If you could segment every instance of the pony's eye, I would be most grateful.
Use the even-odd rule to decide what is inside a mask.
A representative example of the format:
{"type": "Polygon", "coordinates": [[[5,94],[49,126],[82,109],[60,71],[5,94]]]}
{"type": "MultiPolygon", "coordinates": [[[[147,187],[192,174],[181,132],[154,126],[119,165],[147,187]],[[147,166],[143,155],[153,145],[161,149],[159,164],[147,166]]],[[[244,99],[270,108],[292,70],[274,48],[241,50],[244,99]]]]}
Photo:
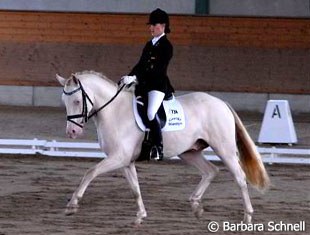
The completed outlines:
{"type": "Polygon", "coordinates": [[[80,101],[78,100],[74,100],[74,104],[77,105],[81,104],[80,103],[80,101]]]}

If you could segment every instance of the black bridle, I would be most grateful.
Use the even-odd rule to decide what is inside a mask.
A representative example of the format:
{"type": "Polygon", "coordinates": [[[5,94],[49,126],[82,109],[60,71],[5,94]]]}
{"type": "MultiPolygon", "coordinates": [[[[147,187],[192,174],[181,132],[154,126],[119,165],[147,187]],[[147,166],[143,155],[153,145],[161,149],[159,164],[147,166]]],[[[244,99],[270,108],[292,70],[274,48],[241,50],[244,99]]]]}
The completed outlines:
{"type": "Polygon", "coordinates": [[[108,102],[103,105],[98,109],[94,111],[88,115],[88,111],[87,100],[91,103],[92,107],[94,105],[92,100],[90,99],[88,95],[85,91],[79,79],[78,81],[79,87],[72,91],[68,92],[64,90],[63,91],[64,94],[68,96],[70,96],[80,91],[82,92],[82,101],[83,103],[82,112],[81,114],[71,115],[67,115],[67,121],[71,122],[80,127],[81,128],[83,128],[83,124],[86,123],[87,123],[87,121],[103,109],[108,105],[115,99],[125,86],[125,84],[124,84],[118,89],[116,93],[108,102]],[[78,118],[83,118],[81,123],[79,123],[73,120],[78,118]]]}

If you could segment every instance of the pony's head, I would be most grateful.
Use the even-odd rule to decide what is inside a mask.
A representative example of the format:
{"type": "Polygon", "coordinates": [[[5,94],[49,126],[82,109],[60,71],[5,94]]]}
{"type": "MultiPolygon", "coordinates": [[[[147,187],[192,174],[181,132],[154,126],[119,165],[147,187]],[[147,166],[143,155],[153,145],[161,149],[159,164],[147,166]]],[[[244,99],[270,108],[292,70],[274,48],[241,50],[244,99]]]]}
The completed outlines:
{"type": "Polygon", "coordinates": [[[70,78],[66,79],[57,74],[56,78],[59,82],[64,88],[63,89],[62,99],[65,105],[67,114],[67,124],[66,131],[67,135],[71,138],[77,138],[83,134],[83,129],[84,125],[88,120],[89,115],[93,107],[93,96],[91,91],[86,91],[87,87],[83,87],[81,80],[79,79],[73,74],[70,78]]]}

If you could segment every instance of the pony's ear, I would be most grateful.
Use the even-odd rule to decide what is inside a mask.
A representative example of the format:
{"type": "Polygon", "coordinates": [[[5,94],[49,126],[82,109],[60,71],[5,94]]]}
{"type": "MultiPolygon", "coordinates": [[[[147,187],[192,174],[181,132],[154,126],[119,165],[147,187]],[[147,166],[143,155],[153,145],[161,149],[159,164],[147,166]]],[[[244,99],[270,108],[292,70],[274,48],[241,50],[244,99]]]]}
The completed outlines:
{"type": "Polygon", "coordinates": [[[78,85],[79,84],[78,79],[73,73],[72,75],[72,81],[76,84],[74,85],[78,85]]]}
{"type": "Polygon", "coordinates": [[[62,86],[65,86],[66,80],[66,79],[57,74],[56,73],[56,78],[58,81],[62,86]]]}

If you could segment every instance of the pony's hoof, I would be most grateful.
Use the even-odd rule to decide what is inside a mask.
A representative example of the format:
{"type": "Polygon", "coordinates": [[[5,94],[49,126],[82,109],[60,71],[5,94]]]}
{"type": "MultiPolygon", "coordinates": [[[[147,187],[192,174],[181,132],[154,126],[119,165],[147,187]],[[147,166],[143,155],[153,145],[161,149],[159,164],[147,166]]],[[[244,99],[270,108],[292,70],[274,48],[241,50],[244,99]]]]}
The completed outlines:
{"type": "Polygon", "coordinates": [[[143,221],[143,218],[144,220],[147,216],[147,214],[144,210],[143,212],[139,212],[137,213],[137,217],[134,223],[134,227],[138,228],[139,227],[140,227],[143,221]]]}
{"type": "Polygon", "coordinates": [[[202,215],[204,212],[203,206],[199,203],[197,202],[193,202],[192,205],[192,209],[194,214],[197,219],[199,219],[203,216],[202,215]]]}
{"type": "Polygon", "coordinates": [[[142,223],[144,222],[144,218],[137,218],[134,222],[133,228],[134,226],[134,228],[138,228],[142,227],[142,223]]]}
{"type": "Polygon", "coordinates": [[[143,221],[143,219],[136,219],[134,222],[134,223],[133,227],[136,228],[140,228],[143,221]]]}
{"type": "Polygon", "coordinates": [[[202,208],[197,208],[194,212],[195,217],[198,219],[200,219],[202,216],[204,212],[204,209],[202,208]]]}
{"type": "Polygon", "coordinates": [[[65,210],[65,215],[68,216],[72,215],[76,213],[77,213],[78,209],[79,206],[77,205],[69,205],[71,206],[67,206],[67,208],[65,210]]]}
{"type": "Polygon", "coordinates": [[[251,224],[252,222],[252,215],[247,213],[245,213],[244,217],[243,222],[247,224],[251,224]]]}

